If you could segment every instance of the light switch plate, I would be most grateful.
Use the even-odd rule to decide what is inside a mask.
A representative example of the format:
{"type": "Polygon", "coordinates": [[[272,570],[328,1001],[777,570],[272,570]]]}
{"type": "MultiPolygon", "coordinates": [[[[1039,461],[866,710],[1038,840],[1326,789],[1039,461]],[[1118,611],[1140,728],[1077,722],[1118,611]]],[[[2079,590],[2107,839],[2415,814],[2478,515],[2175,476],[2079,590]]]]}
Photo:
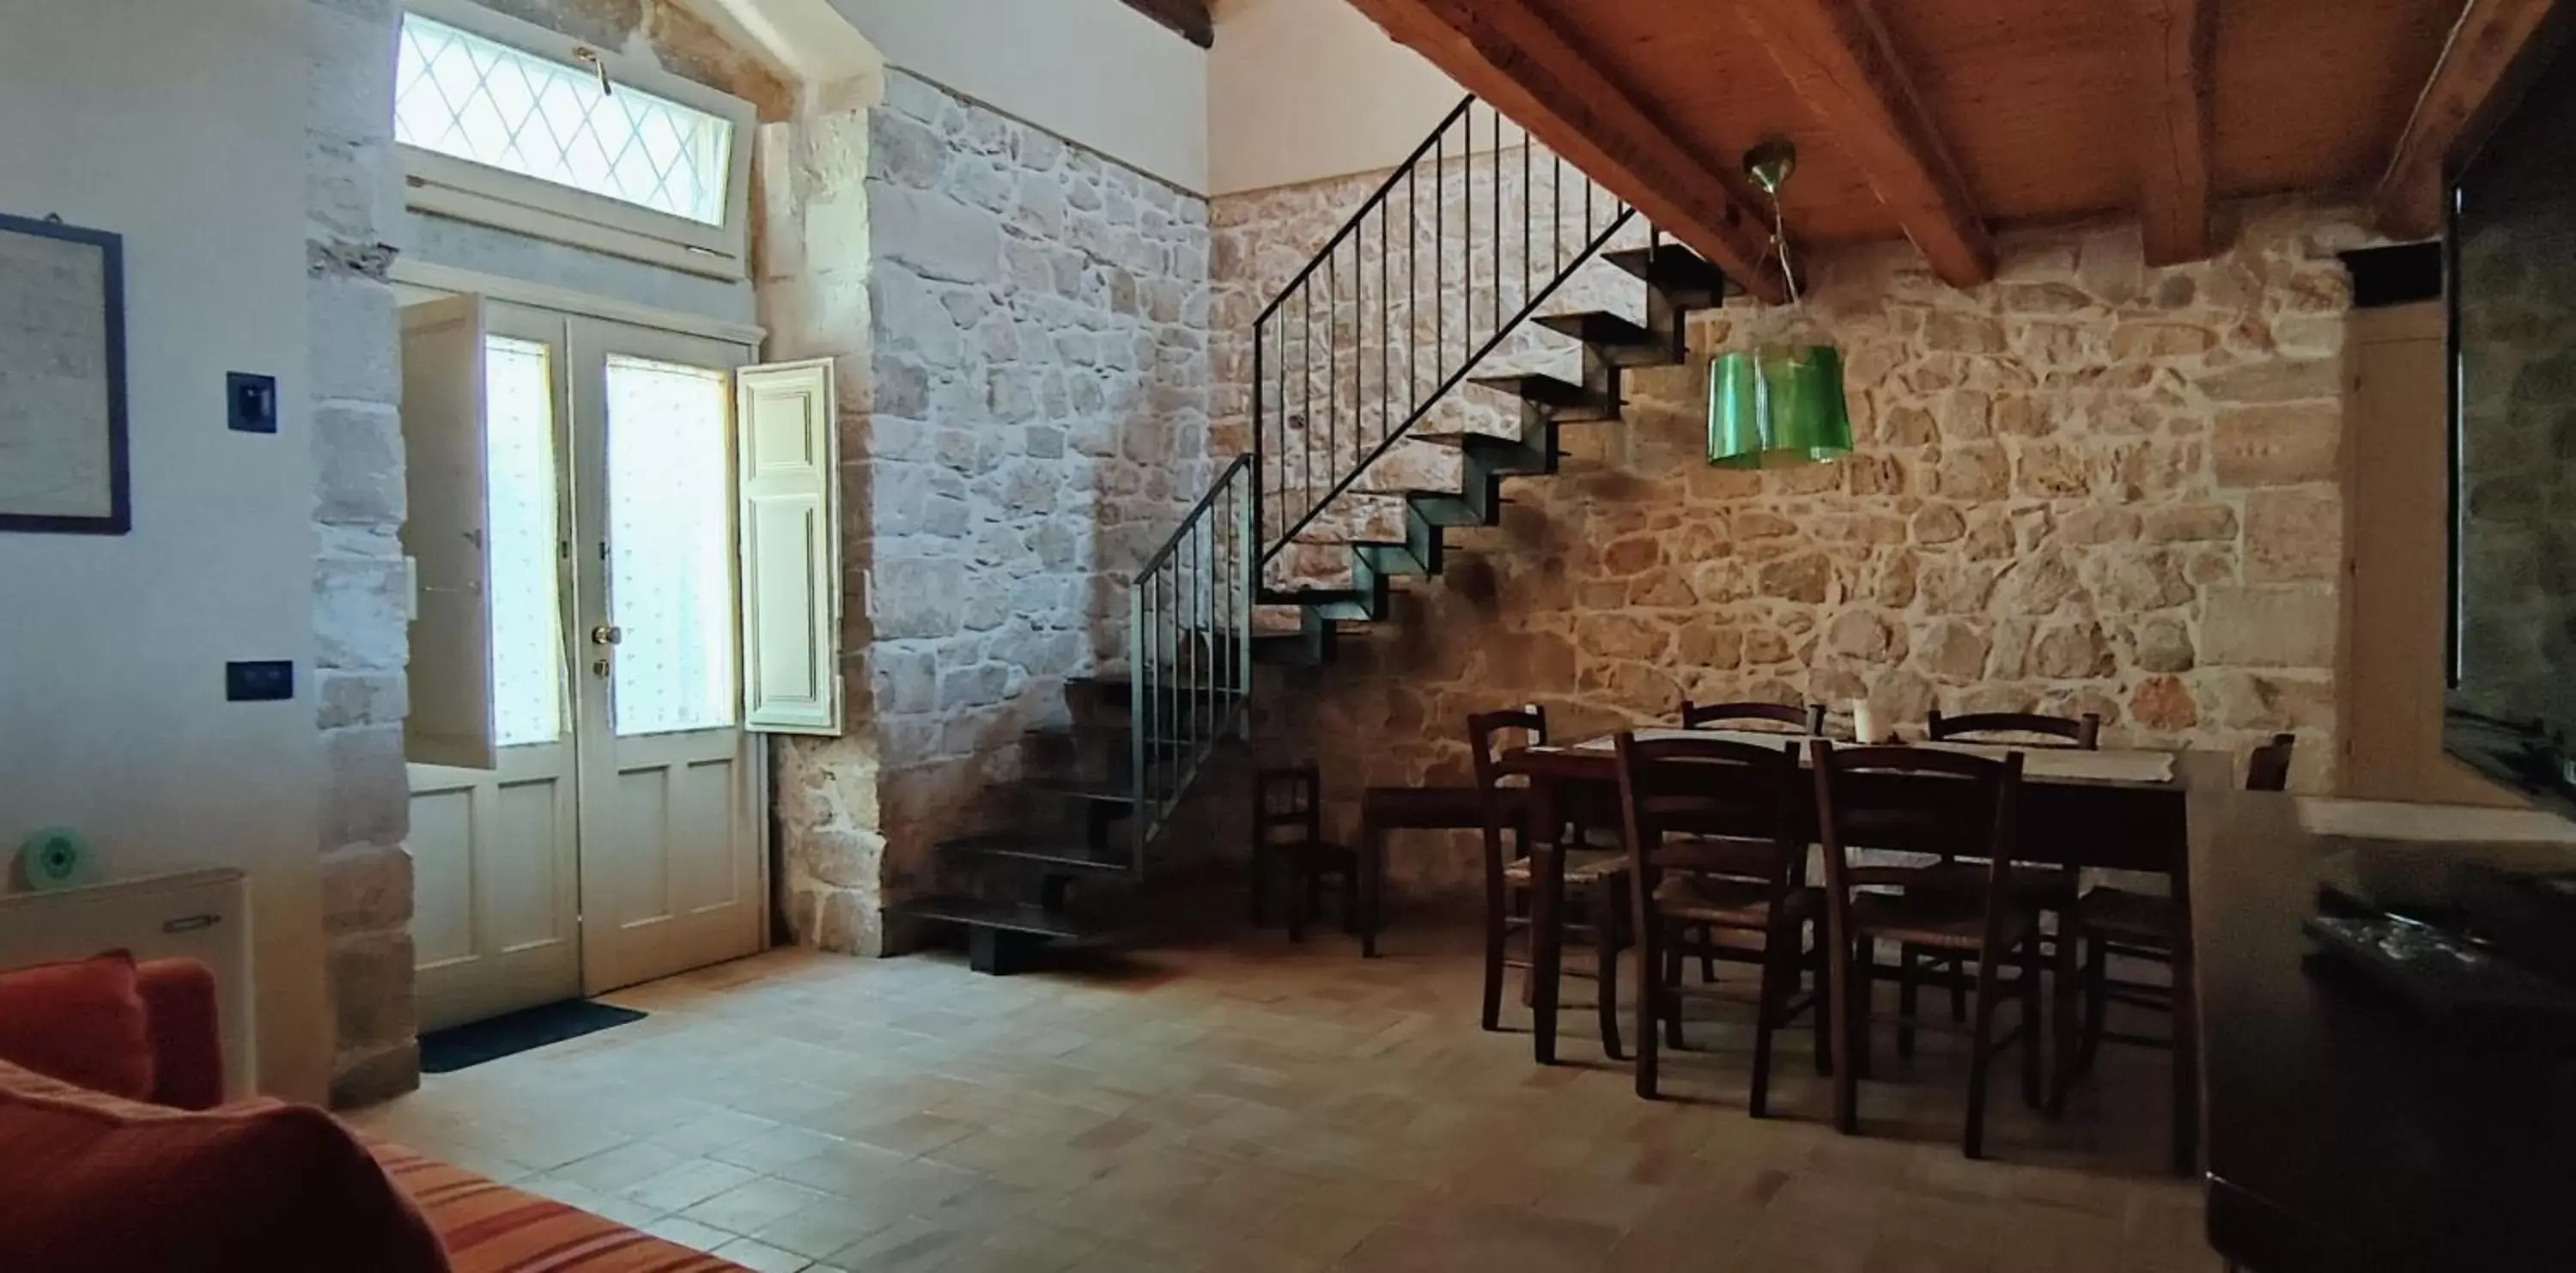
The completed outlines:
{"type": "Polygon", "coordinates": [[[293,662],[289,660],[229,661],[225,667],[225,694],[227,701],[242,702],[291,700],[294,696],[293,662]]]}
{"type": "Polygon", "coordinates": [[[226,379],[226,398],[228,426],[232,431],[272,434],[278,432],[278,399],[275,376],[241,372],[229,372],[226,379]]]}

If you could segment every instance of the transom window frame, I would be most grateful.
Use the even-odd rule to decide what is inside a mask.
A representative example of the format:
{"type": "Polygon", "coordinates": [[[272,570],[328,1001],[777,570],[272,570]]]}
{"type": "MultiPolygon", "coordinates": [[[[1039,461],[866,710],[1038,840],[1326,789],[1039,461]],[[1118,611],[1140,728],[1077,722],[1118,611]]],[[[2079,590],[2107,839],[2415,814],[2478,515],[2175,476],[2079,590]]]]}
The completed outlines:
{"type": "Polygon", "coordinates": [[[668,72],[657,66],[488,9],[467,0],[404,0],[404,12],[474,34],[592,77],[603,67],[612,86],[634,88],[719,117],[732,128],[725,175],[722,224],[709,225],[600,194],[399,142],[394,145],[404,164],[407,208],[729,281],[747,279],[749,190],[756,108],[748,102],[668,72]]]}

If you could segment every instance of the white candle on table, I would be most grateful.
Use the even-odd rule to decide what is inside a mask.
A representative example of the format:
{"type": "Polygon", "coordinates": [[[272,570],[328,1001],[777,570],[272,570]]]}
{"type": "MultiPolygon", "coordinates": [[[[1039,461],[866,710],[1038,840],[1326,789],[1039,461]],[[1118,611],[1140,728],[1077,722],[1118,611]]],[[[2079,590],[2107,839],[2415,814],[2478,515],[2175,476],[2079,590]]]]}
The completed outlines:
{"type": "Polygon", "coordinates": [[[1850,704],[1857,741],[1865,745],[1883,741],[1874,705],[1866,699],[1853,699],[1850,704]]]}

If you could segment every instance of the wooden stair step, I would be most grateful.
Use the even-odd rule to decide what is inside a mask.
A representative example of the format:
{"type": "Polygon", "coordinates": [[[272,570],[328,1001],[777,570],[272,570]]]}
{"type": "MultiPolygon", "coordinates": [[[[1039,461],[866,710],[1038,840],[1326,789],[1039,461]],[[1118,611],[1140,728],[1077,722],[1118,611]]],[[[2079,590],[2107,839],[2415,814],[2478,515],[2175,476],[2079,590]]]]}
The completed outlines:
{"type": "Polygon", "coordinates": [[[1057,939],[1095,940],[1109,935],[1116,930],[1110,925],[1063,912],[1051,912],[1031,902],[995,902],[953,895],[935,895],[902,901],[889,908],[893,913],[910,918],[1057,939]]]}

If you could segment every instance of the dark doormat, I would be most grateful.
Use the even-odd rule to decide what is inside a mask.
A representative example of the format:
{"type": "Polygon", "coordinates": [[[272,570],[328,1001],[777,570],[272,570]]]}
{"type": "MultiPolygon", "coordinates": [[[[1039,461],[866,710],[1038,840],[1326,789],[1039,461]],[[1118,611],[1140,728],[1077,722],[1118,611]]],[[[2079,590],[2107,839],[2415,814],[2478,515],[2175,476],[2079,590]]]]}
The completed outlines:
{"type": "Polygon", "coordinates": [[[517,1053],[593,1033],[644,1018],[644,1012],[583,999],[570,999],[428,1033],[419,1039],[421,1067],[425,1073],[444,1074],[517,1053]]]}

